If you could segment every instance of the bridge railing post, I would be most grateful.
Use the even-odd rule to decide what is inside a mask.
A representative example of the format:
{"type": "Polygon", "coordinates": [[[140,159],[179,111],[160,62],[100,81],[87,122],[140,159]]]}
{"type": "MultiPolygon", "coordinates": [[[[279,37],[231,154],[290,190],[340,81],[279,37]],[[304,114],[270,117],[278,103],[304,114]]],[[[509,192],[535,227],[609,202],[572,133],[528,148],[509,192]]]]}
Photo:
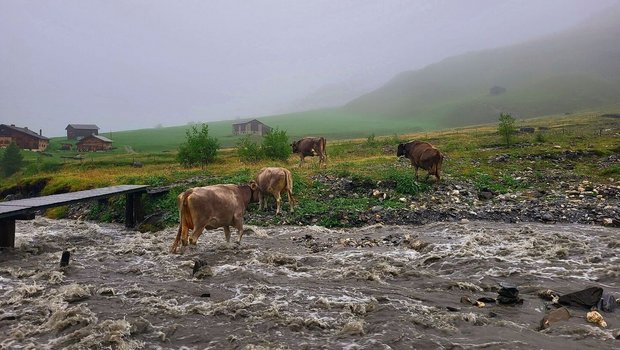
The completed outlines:
{"type": "Polygon", "coordinates": [[[15,247],[15,219],[11,218],[6,218],[4,219],[0,219],[0,248],[15,247]]]}
{"type": "Polygon", "coordinates": [[[142,200],[141,202],[142,193],[126,193],[125,218],[125,226],[128,228],[132,228],[136,226],[137,221],[142,221],[144,218],[144,211],[142,207],[142,200]]]}

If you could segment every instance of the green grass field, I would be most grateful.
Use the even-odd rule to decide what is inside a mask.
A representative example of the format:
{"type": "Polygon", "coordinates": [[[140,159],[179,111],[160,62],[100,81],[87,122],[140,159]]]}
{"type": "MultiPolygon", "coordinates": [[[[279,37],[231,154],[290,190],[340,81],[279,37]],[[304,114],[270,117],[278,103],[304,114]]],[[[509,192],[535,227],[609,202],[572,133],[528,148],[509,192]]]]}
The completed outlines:
{"type": "MultiPolygon", "coordinates": [[[[319,168],[316,159],[310,158],[307,165],[301,168],[297,166],[299,159],[295,154],[286,161],[261,161],[257,163],[243,163],[233,149],[221,149],[215,161],[205,167],[183,168],[175,161],[176,152],[161,147],[162,140],[148,136],[148,132],[138,131],[126,132],[127,144],[135,151],[119,148],[111,152],[85,153],[82,159],[72,159],[72,152],[50,150],[46,155],[35,152],[23,152],[27,162],[24,170],[0,182],[0,195],[17,192],[28,193],[33,192],[44,195],[121,184],[145,184],[153,186],[174,185],[170,194],[146,204],[149,210],[163,210],[171,215],[167,220],[170,225],[176,222],[175,195],[191,184],[201,186],[219,183],[240,183],[250,181],[260,168],[267,166],[285,166],[293,171],[296,196],[303,199],[295,217],[301,219],[307,214],[325,213],[324,220],[319,223],[329,226],[340,225],[332,214],[339,210],[353,211],[377,204],[372,198],[329,198],[321,184],[313,179],[316,175],[348,178],[374,185],[379,181],[396,183],[395,191],[404,196],[413,196],[432,187],[428,184],[414,181],[413,172],[407,161],[398,161],[395,155],[397,144],[410,139],[426,140],[437,146],[446,156],[443,167],[444,178],[475,183],[476,188],[490,188],[501,193],[546,186],[544,182],[558,170],[558,163],[552,160],[564,155],[566,151],[590,154],[583,160],[574,161],[572,175],[599,182],[620,181],[620,168],[615,164],[600,165],[599,160],[620,152],[618,137],[620,133],[620,118],[603,118],[597,111],[572,115],[560,115],[519,121],[518,126],[544,127],[549,129],[531,134],[519,134],[514,137],[515,147],[506,148],[497,132],[497,124],[484,124],[460,128],[352,139],[332,140],[327,145],[328,160],[327,167],[319,168]],[[527,183],[518,180],[520,173],[527,168],[541,176],[530,178],[527,183]],[[487,160],[499,154],[509,154],[512,161],[504,163],[491,163],[487,160]],[[142,162],[143,167],[132,167],[134,161],[142,162]]],[[[102,210],[96,220],[113,220],[109,210],[102,210]]],[[[403,204],[395,200],[383,206],[398,207],[403,204]]],[[[66,211],[61,209],[50,214],[60,218],[66,211]]],[[[169,139],[169,148],[177,144],[169,139]]],[[[162,128],[147,131],[163,132],[162,128]]],[[[117,207],[122,211],[123,204],[119,202],[117,207]]]]}

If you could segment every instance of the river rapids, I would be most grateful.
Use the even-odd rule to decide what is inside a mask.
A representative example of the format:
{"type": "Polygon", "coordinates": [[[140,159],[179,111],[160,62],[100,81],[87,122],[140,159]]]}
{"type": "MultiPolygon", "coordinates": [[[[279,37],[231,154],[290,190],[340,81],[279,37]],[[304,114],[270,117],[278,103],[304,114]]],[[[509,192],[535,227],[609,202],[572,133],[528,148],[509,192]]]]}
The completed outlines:
{"type": "Polygon", "coordinates": [[[552,306],[537,293],[548,288],[563,295],[595,285],[620,298],[620,229],[576,224],[505,223],[480,221],[427,224],[422,226],[391,226],[377,225],[348,229],[328,229],[316,226],[251,227],[240,245],[225,243],[223,230],[206,231],[195,245],[178,254],[169,254],[176,227],[153,233],[132,232],[119,225],[38,217],[32,221],[17,221],[16,248],[0,251],[0,349],[450,349],[610,349],[620,347],[620,310],[601,313],[607,323],[606,329],[585,320],[587,309],[569,307],[571,318],[540,331],[540,321],[552,306]],[[460,299],[497,298],[499,283],[509,283],[518,287],[523,304],[501,305],[490,302],[479,308],[460,299]],[[63,250],[71,253],[67,267],[58,266],[63,250]]]}

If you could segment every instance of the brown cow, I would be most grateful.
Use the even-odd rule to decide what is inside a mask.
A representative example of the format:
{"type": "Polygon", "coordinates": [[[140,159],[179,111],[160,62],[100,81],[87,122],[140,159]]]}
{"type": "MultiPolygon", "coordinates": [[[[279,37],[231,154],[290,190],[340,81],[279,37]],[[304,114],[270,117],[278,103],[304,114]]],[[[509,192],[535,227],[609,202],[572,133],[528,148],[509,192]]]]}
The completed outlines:
{"type": "Polygon", "coordinates": [[[290,212],[293,212],[295,200],[292,194],[293,184],[291,173],[288,169],[277,167],[268,167],[260,170],[260,171],[256,178],[256,182],[259,190],[259,203],[260,209],[266,209],[266,201],[265,194],[269,194],[273,195],[276,201],[276,215],[280,214],[281,202],[281,192],[286,191],[290,208],[290,212]]]}
{"type": "Polygon", "coordinates": [[[209,230],[223,227],[226,241],[230,242],[230,225],[238,230],[238,239],[236,243],[240,243],[243,233],[243,216],[249,203],[258,201],[258,187],[253,181],[248,185],[238,185],[226,184],[191,188],[178,195],[178,202],[180,222],[176,238],[171,248],[171,252],[175,254],[180,241],[184,247],[189,244],[195,245],[199,237],[205,228],[209,230]],[[188,240],[188,232],[191,228],[193,231],[188,240]]]}
{"type": "Polygon", "coordinates": [[[440,174],[443,158],[441,152],[428,142],[416,141],[411,141],[407,143],[402,143],[398,145],[397,156],[399,157],[404,156],[410,159],[412,165],[415,169],[416,181],[418,178],[418,167],[428,171],[425,181],[431,175],[435,175],[438,182],[440,179],[440,174]]]}
{"type": "Polygon", "coordinates": [[[293,154],[294,153],[299,153],[300,157],[300,167],[304,162],[304,157],[309,156],[319,156],[319,166],[325,163],[326,159],[326,142],[325,138],[321,137],[305,137],[301,139],[296,141],[291,144],[293,154]]]}

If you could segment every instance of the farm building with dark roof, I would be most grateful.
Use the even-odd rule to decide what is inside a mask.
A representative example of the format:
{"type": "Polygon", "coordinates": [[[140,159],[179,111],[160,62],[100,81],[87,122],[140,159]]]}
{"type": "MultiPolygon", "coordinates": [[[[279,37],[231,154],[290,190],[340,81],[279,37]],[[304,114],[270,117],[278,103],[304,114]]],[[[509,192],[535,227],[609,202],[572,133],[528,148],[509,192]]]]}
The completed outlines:
{"type": "Polygon", "coordinates": [[[72,140],[78,140],[84,137],[92,135],[98,135],[99,126],[91,124],[70,124],[66,127],[67,135],[67,139],[72,140]]]}
{"type": "Polygon", "coordinates": [[[80,139],[77,143],[77,150],[81,152],[90,151],[97,151],[110,150],[112,147],[112,143],[113,141],[103,136],[97,135],[90,135],[80,139]]]}
{"type": "Polygon", "coordinates": [[[233,129],[233,135],[251,134],[260,135],[265,135],[271,131],[271,127],[268,126],[261,122],[256,119],[235,123],[232,125],[233,129]]]}
{"type": "Polygon", "coordinates": [[[37,133],[30,130],[26,127],[23,128],[17,127],[13,124],[9,125],[4,124],[0,124],[0,148],[4,148],[14,141],[19,148],[38,151],[43,151],[49,146],[49,138],[42,136],[41,129],[37,135],[37,133]]]}

